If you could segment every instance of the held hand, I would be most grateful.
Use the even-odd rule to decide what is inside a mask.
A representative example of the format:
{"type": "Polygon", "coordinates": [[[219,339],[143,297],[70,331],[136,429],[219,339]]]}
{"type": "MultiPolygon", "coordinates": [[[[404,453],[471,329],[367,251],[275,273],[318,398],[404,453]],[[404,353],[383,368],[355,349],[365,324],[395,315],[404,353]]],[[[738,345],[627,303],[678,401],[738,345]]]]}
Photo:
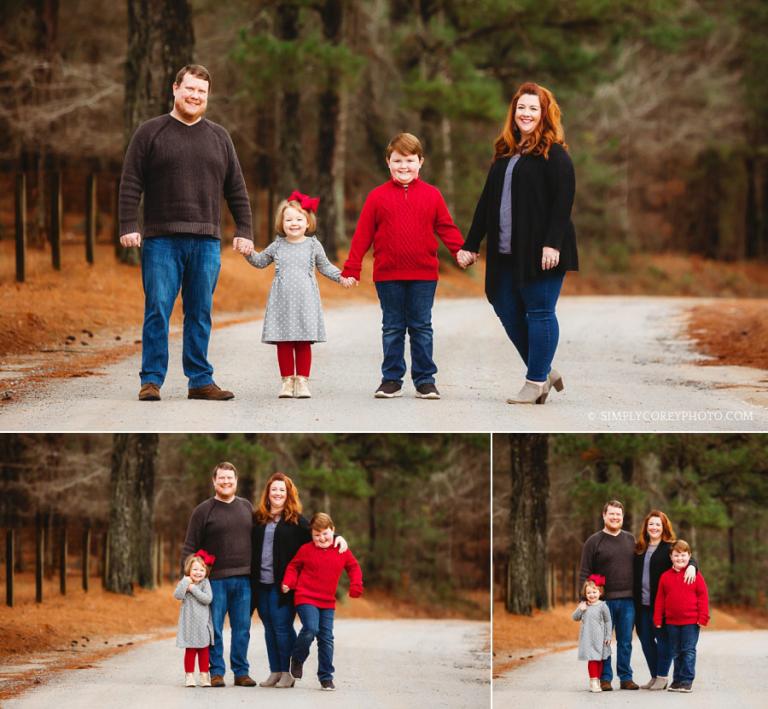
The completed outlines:
{"type": "Polygon", "coordinates": [[[478,254],[462,249],[457,252],[456,257],[457,262],[462,269],[465,269],[476,262],[478,254]]]}
{"type": "Polygon", "coordinates": [[[352,287],[357,284],[354,278],[348,277],[341,277],[339,282],[342,287],[348,289],[352,287]]]}
{"type": "Polygon", "coordinates": [[[244,256],[248,256],[254,249],[252,240],[241,237],[234,237],[232,244],[232,248],[244,256]]]}
{"type": "Polygon", "coordinates": [[[283,584],[281,586],[282,593],[287,593],[291,590],[290,589],[287,585],[283,584]]]}
{"type": "Polygon", "coordinates": [[[544,246],[542,253],[542,270],[549,270],[554,268],[558,265],[560,252],[556,249],[544,246]]]}
{"type": "Polygon", "coordinates": [[[141,244],[141,235],[137,232],[130,233],[124,234],[120,236],[120,245],[126,248],[134,247],[139,247],[141,244]]]}
{"type": "Polygon", "coordinates": [[[340,555],[347,551],[349,545],[342,535],[337,535],[334,541],[334,546],[338,548],[340,555]]]}

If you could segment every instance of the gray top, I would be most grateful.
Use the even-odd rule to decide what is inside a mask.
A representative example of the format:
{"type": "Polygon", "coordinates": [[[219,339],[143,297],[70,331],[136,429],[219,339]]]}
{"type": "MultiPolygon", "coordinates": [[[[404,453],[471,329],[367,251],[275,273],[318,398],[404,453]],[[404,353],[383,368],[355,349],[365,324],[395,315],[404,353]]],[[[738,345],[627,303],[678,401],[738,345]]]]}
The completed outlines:
{"type": "Polygon", "coordinates": [[[579,634],[578,659],[589,661],[605,660],[611,656],[610,640],[612,631],[611,617],[607,604],[599,600],[595,605],[587,605],[587,609],[583,611],[578,608],[573,613],[572,618],[577,621],[582,620],[579,634]]]}
{"type": "Polygon", "coordinates": [[[210,607],[213,596],[210,582],[206,577],[198,584],[191,584],[189,577],[184,577],[178,584],[173,594],[175,598],[182,601],[179,618],[176,645],[181,648],[203,648],[214,644],[214,638],[210,607]]]}
{"type": "Polygon", "coordinates": [[[521,156],[518,153],[510,158],[505,173],[502,191],[499,216],[499,253],[511,254],[512,222],[512,204],[511,197],[512,175],[515,165],[521,156]]]}
{"type": "Polygon", "coordinates": [[[341,271],[329,261],[319,240],[314,235],[298,243],[292,243],[278,235],[275,240],[263,251],[257,254],[253,253],[247,257],[248,262],[256,268],[265,268],[271,263],[275,263],[275,274],[267,303],[261,342],[270,343],[293,341],[324,342],[326,335],[318,285],[315,275],[315,268],[332,281],[340,282],[341,271]]]}
{"type": "Polygon", "coordinates": [[[274,536],[277,523],[273,520],[265,525],[264,539],[262,548],[262,552],[260,572],[260,579],[261,583],[270,584],[274,583],[274,571],[273,554],[274,536]]]}
{"type": "Polygon", "coordinates": [[[651,557],[658,547],[658,544],[654,545],[649,544],[644,556],[641,586],[641,605],[646,606],[650,606],[651,601],[650,582],[650,567],[651,557]]]}

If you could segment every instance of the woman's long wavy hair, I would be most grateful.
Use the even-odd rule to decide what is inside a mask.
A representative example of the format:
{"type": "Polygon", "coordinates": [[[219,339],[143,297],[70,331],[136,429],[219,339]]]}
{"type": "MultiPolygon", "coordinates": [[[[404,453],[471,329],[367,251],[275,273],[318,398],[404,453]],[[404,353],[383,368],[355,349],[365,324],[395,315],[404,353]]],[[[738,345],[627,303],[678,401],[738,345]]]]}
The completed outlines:
{"type": "Polygon", "coordinates": [[[662,532],[661,541],[673,542],[677,539],[671,523],[669,519],[665,513],[656,509],[652,509],[645,517],[643,521],[639,532],[637,536],[635,551],[636,554],[644,554],[648,546],[650,539],[647,529],[648,522],[651,517],[659,517],[662,523],[662,532]]]}
{"type": "Polygon", "coordinates": [[[564,132],[561,121],[561,111],[551,91],[533,82],[525,82],[517,90],[510,103],[502,131],[495,141],[494,146],[494,161],[502,157],[508,157],[518,152],[529,153],[547,158],[551,147],[555,142],[567,149],[564,137],[564,132]],[[515,122],[515,114],[518,101],[524,95],[537,95],[541,106],[541,119],[529,138],[522,138],[521,133],[515,122]]]}
{"type": "Polygon", "coordinates": [[[273,482],[277,481],[281,481],[285,483],[286,491],[286,499],[282,514],[283,520],[288,523],[293,524],[298,524],[299,518],[302,511],[302,505],[299,498],[299,493],[297,488],[290,477],[281,472],[275,472],[267,481],[264,488],[257,508],[254,514],[255,519],[258,524],[265,524],[272,520],[272,515],[270,512],[269,491],[273,482]]]}

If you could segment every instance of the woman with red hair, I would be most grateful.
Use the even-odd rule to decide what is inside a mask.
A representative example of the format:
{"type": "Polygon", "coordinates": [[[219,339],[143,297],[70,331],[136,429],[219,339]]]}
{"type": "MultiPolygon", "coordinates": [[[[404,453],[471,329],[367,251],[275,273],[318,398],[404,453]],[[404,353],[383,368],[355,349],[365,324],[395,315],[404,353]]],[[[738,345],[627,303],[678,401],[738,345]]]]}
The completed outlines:
{"type": "MultiPolygon", "coordinates": [[[[672,567],[669,551],[676,539],[672,524],[665,513],[657,509],[652,509],[645,517],[636,540],[634,563],[634,581],[635,623],[637,632],[651,676],[650,681],[640,687],[644,689],[661,690],[667,689],[667,677],[672,660],[665,627],[656,628],[653,621],[654,605],[661,575],[672,567]]],[[[685,583],[694,583],[696,575],[696,561],[691,559],[685,575],[685,583]]]]}
{"type": "MultiPolygon", "coordinates": [[[[289,672],[290,656],[297,636],[294,627],[295,610],[292,593],[282,594],[280,586],[287,567],[302,545],[311,541],[310,523],[303,515],[298,490],[290,477],[278,471],[267,480],[254,515],[252,541],[251,586],[252,610],[256,608],[263,625],[271,675],[259,685],[265,687],[291,688],[295,681],[289,672]]],[[[342,554],[348,548],[342,536],[336,536],[334,543],[342,554]]]]}
{"type": "Polygon", "coordinates": [[[526,379],[520,392],[507,402],[517,404],[544,404],[552,385],[561,392],[564,380],[551,366],[559,338],[559,329],[555,309],[566,271],[579,269],[574,227],[570,218],[575,190],[574,168],[568,153],[560,118],[560,109],[549,89],[527,81],[519,87],[511,101],[503,129],[495,142],[493,161],[462,250],[456,256],[462,268],[475,261],[483,238],[488,237],[485,292],[505,330],[527,367],[526,379]]]}

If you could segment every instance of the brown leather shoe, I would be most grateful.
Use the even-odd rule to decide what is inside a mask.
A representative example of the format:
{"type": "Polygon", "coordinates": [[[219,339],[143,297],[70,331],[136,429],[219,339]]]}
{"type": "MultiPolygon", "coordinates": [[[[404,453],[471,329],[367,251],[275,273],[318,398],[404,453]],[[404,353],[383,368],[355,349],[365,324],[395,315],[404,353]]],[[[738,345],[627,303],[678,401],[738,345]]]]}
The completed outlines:
{"type": "Polygon", "coordinates": [[[192,388],[188,389],[188,399],[211,400],[215,400],[220,401],[233,399],[234,395],[233,392],[222,389],[214,383],[202,387],[192,388]]]}
{"type": "Polygon", "coordinates": [[[155,383],[150,382],[141,386],[141,388],[138,397],[140,401],[157,401],[161,400],[160,393],[160,389],[155,383]]]}
{"type": "Polygon", "coordinates": [[[639,686],[632,680],[624,680],[620,682],[620,688],[623,690],[638,690],[639,686]]]}
{"type": "Polygon", "coordinates": [[[210,678],[210,687],[222,687],[226,686],[223,676],[219,675],[212,675],[210,678]]]}
{"type": "Polygon", "coordinates": [[[602,680],[601,679],[600,684],[601,691],[605,692],[608,691],[612,691],[613,689],[610,681],[602,680]]]}
{"type": "Polygon", "coordinates": [[[235,686],[251,687],[256,686],[257,683],[247,675],[243,675],[245,676],[240,676],[236,677],[234,682],[235,686]]]}

